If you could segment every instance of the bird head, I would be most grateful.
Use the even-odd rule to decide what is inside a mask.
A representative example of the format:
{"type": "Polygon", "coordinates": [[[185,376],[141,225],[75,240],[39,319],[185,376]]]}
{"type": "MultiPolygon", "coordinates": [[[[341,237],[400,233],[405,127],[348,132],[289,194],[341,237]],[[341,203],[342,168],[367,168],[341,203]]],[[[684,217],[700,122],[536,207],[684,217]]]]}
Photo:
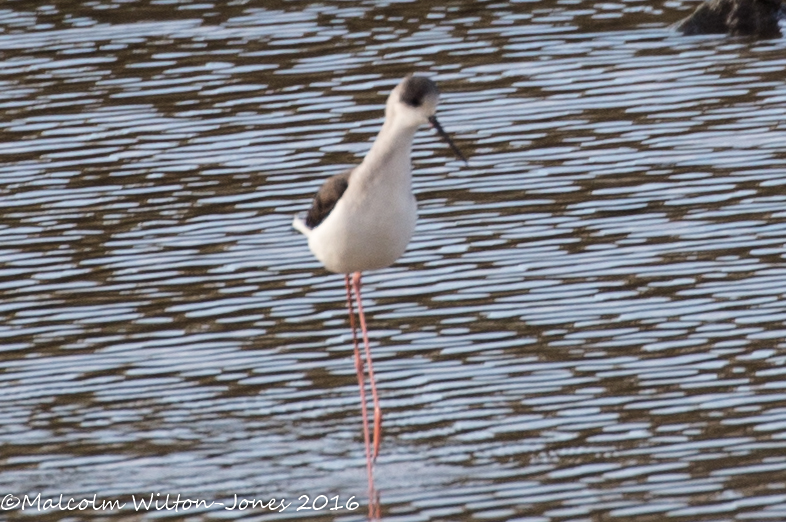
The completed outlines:
{"type": "Polygon", "coordinates": [[[425,123],[429,123],[447,143],[458,157],[466,163],[468,162],[439,123],[436,117],[436,111],[439,99],[439,90],[433,81],[425,77],[420,76],[408,75],[395,87],[388,98],[386,109],[386,118],[401,125],[416,128],[425,123]]]}

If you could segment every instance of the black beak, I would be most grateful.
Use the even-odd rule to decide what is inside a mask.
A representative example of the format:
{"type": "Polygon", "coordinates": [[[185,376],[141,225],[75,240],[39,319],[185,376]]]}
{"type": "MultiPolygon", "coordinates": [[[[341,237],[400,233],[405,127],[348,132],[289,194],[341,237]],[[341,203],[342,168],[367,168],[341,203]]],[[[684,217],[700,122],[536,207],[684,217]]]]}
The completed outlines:
{"type": "Polygon", "coordinates": [[[439,123],[435,115],[434,115],[430,117],[429,116],[428,120],[441,137],[444,139],[458,157],[459,158],[464,161],[466,165],[468,165],[468,161],[456,146],[450,137],[447,133],[442,127],[439,123]]]}

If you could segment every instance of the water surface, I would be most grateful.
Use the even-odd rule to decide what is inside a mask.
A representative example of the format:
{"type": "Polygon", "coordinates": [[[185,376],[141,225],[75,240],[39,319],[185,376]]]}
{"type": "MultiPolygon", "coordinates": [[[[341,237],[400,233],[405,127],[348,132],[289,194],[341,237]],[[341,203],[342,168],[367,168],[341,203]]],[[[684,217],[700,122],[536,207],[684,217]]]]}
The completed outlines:
{"type": "Polygon", "coordinates": [[[386,430],[375,476],[385,521],[733,521],[786,519],[786,270],[785,41],[682,36],[668,29],[698,2],[583,2],[560,0],[518,2],[276,1],[270,2],[83,1],[9,2],[0,11],[0,316],[0,418],[0,494],[125,501],[126,509],[5,512],[8,519],[61,520],[363,520],[367,505],[364,449],[342,278],[324,272],[290,224],[326,177],[359,162],[381,124],[386,93],[408,72],[431,75],[443,91],[438,117],[471,162],[465,167],[430,129],[417,134],[413,156],[420,215],[414,241],[396,266],[364,276],[365,296],[386,430]],[[158,493],[231,505],[238,499],[286,498],[294,504],[286,510],[205,508],[134,510],[131,499],[158,493]],[[295,511],[303,495],[359,499],[359,509],[295,511]]]}

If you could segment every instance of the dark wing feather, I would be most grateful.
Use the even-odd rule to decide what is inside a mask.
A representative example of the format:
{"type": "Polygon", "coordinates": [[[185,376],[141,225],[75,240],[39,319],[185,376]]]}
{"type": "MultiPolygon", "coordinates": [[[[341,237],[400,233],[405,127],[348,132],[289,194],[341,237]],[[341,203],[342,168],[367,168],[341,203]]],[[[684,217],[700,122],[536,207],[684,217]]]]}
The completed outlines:
{"type": "Polygon", "coordinates": [[[351,169],[341,174],[335,175],[327,179],[318,191],[308,212],[305,221],[307,226],[312,229],[316,227],[328,216],[335,206],[337,202],[344,193],[348,186],[351,169]]]}

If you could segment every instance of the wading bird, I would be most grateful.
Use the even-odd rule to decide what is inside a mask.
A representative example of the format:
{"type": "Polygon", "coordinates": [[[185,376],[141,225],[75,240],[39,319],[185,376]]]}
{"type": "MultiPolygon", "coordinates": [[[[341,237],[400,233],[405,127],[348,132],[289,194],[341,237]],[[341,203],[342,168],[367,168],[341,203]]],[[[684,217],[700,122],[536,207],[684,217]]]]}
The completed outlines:
{"type": "Polygon", "coordinates": [[[388,267],[403,254],[413,234],[417,216],[417,205],[412,190],[411,151],[414,135],[421,125],[429,123],[448,144],[460,159],[466,160],[439,123],[435,115],[439,97],[437,86],[428,78],[410,75],[404,78],[392,91],[387,99],[384,123],[370,150],[361,163],[352,169],[327,179],[317,193],[305,218],[295,217],[292,226],[307,237],[310,250],[329,272],[344,274],[349,314],[354,346],[355,364],[359,383],[368,473],[371,481],[373,463],[379,452],[382,417],[376,385],[361,294],[361,272],[388,267]],[[373,454],[371,450],[365,389],[365,374],[358,343],[353,306],[353,289],[356,300],[374,408],[373,454]]]}

